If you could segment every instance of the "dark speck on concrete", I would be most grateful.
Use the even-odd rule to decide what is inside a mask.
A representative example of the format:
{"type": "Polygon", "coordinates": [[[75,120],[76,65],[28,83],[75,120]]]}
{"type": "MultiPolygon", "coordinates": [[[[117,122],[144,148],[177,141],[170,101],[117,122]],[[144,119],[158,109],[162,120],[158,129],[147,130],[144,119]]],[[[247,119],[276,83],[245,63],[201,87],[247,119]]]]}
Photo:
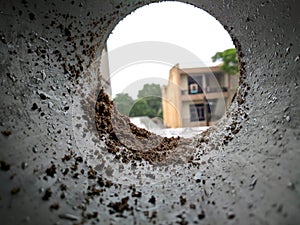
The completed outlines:
{"type": "Polygon", "coordinates": [[[156,198],[152,195],[148,202],[152,203],[154,206],[156,202],[156,198]]]}
{"type": "Polygon", "coordinates": [[[0,169],[4,171],[6,171],[10,170],[10,164],[8,164],[4,161],[0,161],[0,169]]]}
{"type": "Polygon", "coordinates": [[[201,220],[205,218],[205,213],[202,209],[201,211],[198,215],[198,219],[201,220]]]}
{"type": "Polygon", "coordinates": [[[51,188],[47,188],[45,191],[44,196],[41,198],[46,201],[50,199],[49,198],[52,196],[52,192],[51,188]]]}
{"type": "Polygon", "coordinates": [[[32,12],[30,13],[29,14],[29,19],[31,20],[35,20],[36,19],[34,14],[32,12]]]}
{"type": "Polygon", "coordinates": [[[5,136],[9,136],[13,133],[11,131],[7,130],[0,132],[5,136]]]}

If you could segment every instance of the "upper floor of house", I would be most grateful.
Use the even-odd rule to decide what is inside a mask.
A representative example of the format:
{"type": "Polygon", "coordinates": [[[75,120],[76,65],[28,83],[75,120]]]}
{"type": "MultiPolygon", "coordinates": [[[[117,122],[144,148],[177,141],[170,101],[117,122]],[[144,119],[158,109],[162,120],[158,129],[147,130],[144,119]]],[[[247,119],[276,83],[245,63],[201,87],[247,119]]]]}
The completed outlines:
{"type": "Polygon", "coordinates": [[[169,82],[171,82],[181,90],[179,94],[182,101],[187,101],[203,99],[205,97],[208,99],[221,98],[219,97],[225,98],[229,96],[232,89],[236,88],[237,84],[237,79],[233,79],[231,75],[226,74],[221,70],[221,66],[208,67],[194,68],[179,68],[177,64],[171,69],[170,73],[169,82]]]}

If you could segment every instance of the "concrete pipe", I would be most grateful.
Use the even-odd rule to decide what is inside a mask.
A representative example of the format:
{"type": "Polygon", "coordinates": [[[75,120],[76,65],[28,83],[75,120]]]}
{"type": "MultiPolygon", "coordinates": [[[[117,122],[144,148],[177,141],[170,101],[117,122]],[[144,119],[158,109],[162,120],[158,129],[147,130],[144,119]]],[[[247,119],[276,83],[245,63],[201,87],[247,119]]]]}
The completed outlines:
{"type": "Polygon", "coordinates": [[[300,222],[300,199],[299,140],[300,136],[299,66],[300,53],[299,42],[299,3],[295,0],[282,1],[276,0],[233,1],[229,0],[218,1],[196,0],[183,1],[205,10],[219,20],[232,37],[238,51],[241,68],[241,79],[237,95],[222,121],[205,133],[190,140],[164,139],[130,126],[127,119],[117,114],[112,104],[100,88],[104,86],[99,67],[101,54],[106,38],[119,21],[137,8],[156,1],[116,1],[73,1],[69,0],[53,1],[2,0],[0,12],[1,121],[0,182],[0,216],[2,225],[21,224],[295,224],[300,222]],[[136,146],[154,146],[138,151],[123,144],[130,139],[136,146]],[[144,145],[139,136],[151,140],[144,145]]]}

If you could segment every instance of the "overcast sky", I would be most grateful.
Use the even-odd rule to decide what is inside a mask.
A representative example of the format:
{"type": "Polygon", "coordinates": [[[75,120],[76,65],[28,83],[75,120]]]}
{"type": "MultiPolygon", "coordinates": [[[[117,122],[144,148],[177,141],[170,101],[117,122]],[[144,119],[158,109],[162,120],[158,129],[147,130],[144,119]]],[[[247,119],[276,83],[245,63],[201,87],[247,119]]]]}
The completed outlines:
{"type": "MultiPolygon", "coordinates": [[[[191,5],[177,2],[163,2],[161,3],[154,3],[136,10],[121,21],[115,28],[108,39],[107,44],[109,54],[125,48],[123,47],[138,42],[144,42],[155,41],[164,42],[178,46],[196,55],[201,62],[207,66],[213,65],[211,58],[216,52],[235,47],[234,46],[230,37],[223,27],[214,17],[202,10],[191,5]]],[[[142,88],[144,83],[148,83],[152,81],[161,85],[167,84],[170,69],[172,65],[166,62],[143,62],[136,60],[123,67],[118,69],[119,72],[111,71],[111,80],[113,97],[118,93],[122,93],[126,92],[134,98],[136,97],[138,90],[142,88]]],[[[174,63],[179,63],[180,67],[196,67],[195,60],[189,59],[185,57],[174,63]]],[[[110,65],[114,59],[110,58],[110,65]]],[[[153,49],[158,52],[161,49],[153,49]]],[[[160,54],[167,54],[165,51],[160,54]]],[[[175,53],[171,50],[170,54],[175,53]]],[[[129,50],[128,54],[133,52],[129,50]]]]}

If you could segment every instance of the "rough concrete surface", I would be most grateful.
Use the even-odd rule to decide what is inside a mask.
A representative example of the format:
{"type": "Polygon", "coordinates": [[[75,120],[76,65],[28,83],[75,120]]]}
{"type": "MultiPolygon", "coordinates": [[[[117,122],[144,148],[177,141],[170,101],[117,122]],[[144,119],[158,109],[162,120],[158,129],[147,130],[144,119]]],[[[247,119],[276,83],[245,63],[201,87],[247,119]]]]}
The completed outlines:
{"type": "MultiPolygon", "coordinates": [[[[99,137],[95,124],[95,105],[101,85],[99,74],[99,57],[106,38],[117,23],[128,14],[137,8],[155,1],[127,1],[108,0],[71,1],[1,0],[0,17],[0,71],[1,75],[0,156],[0,220],[2,225],[25,224],[300,224],[300,172],[299,168],[300,154],[299,74],[300,50],[299,40],[300,18],[298,1],[260,0],[247,1],[237,0],[195,0],[185,1],[205,10],[218,19],[231,35],[239,53],[242,77],[237,95],[225,118],[216,126],[198,137],[189,140],[185,147],[191,158],[156,165],[140,159],[131,159],[126,163],[113,152],[108,152],[109,134],[99,137]]],[[[177,159],[185,153],[180,147],[173,152],[177,159]]],[[[127,151],[125,146],[118,151],[127,151]]]]}

